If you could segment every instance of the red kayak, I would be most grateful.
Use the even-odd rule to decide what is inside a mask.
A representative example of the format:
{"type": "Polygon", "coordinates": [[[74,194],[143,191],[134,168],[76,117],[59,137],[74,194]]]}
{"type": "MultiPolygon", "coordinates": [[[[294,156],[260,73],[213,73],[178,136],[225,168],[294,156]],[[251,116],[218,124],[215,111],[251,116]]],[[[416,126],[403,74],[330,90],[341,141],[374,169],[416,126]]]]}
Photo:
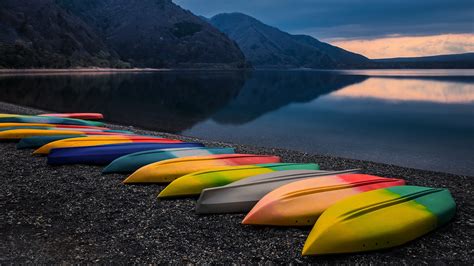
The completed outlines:
{"type": "Polygon", "coordinates": [[[103,114],[99,113],[52,113],[48,114],[41,114],[38,116],[47,116],[54,117],[69,118],[79,119],[94,120],[100,120],[104,118],[103,114]]]}
{"type": "Polygon", "coordinates": [[[51,124],[51,127],[61,128],[82,129],[88,129],[105,130],[110,130],[110,128],[104,127],[91,126],[75,125],[56,124],[51,124]]]}

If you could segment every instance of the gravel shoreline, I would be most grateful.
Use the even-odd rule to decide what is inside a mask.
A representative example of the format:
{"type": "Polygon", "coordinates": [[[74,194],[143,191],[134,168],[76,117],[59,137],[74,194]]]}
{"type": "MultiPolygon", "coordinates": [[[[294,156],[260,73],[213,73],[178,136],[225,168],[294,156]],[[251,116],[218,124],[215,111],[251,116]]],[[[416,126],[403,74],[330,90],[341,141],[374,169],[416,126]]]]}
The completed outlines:
{"type": "MultiPolygon", "coordinates": [[[[318,162],[322,169],[334,170],[360,168],[366,173],[384,176],[405,178],[408,184],[435,187],[444,187],[450,190],[457,203],[457,213],[452,222],[434,232],[403,246],[387,250],[358,254],[306,257],[300,255],[303,244],[311,228],[285,228],[242,226],[240,222],[245,215],[217,215],[199,216],[194,213],[195,199],[157,200],[156,195],[164,187],[159,185],[126,186],[121,183],[125,175],[101,175],[102,167],[79,165],[54,167],[46,165],[46,158],[32,156],[29,150],[16,150],[14,143],[0,143],[1,160],[0,175],[3,179],[0,187],[1,226],[0,263],[148,263],[262,263],[266,262],[283,263],[364,263],[380,264],[384,263],[425,264],[439,263],[458,264],[470,264],[474,261],[473,254],[472,234],[474,227],[472,192],[474,181],[472,177],[412,169],[378,163],[316,155],[281,149],[274,149],[214,142],[118,125],[107,125],[116,129],[131,129],[138,133],[170,137],[191,141],[199,141],[211,146],[227,146],[236,148],[239,152],[280,155],[285,162],[318,162]]],[[[37,114],[40,110],[0,102],[0,113],[37,114]]]]}

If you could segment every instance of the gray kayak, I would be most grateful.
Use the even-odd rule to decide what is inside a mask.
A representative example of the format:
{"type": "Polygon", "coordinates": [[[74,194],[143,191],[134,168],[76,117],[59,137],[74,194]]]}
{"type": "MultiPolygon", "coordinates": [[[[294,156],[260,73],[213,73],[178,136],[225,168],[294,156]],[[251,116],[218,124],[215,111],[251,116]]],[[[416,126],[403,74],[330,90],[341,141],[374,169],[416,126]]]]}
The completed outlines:
{"type": "Polygon", "coordinates": [[[224,186],[204,189],[201,194],[197,202],[196,212],[200,214],[240,213],[245,213],[251,210],[256,203],[264,196],[268,193],[281,186],[297,181],[310,178],[318,178],[316,177],[353,173],[358,173],[360,169],[350,169],[352,170],[334,171],[306,170],[295,170],[281,171],[249,177],[224,186]]]}

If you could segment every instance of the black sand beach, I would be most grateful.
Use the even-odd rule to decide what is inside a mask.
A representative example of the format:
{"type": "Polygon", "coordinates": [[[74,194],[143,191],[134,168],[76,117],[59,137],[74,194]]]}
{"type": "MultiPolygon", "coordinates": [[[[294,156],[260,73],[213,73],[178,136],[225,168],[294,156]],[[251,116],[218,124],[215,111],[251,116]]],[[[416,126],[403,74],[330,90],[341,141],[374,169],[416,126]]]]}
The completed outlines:
{"type": "MultiPolygon", "coordinates": [[[[472,177],[424,171],[377,163],[315,155],[287,150],[235,145],[198,140],[210,146],[233,146],[240,152],[279,155],[286,162],[318,162],[322,169],[333,170],[360,168],[366,173],[390,177],[406,178],[408,184],[414,185],[449,188],[457,204],[457,214],[451,223],[406,245],[388,250],[359,254],[312,257],[300,256],[303,244],[311,228],[284,228],[244,226],[239,223],[245,215],[221,215],[199,216],[194,213],[195,199],[157,200],[156,195],[163,187],[158,185],[138,186],[126,186],[121,183],[125,175],[101,175],[101,167],[79,165],[55,167],[47,166],[45,157],[32,157],[29,150],[15,150],[15,143],[0,143],[1,160],[0,173],[2,180],[0,187],[1,225],[0,263],[167,263],[253,263],[258,262],[291,263],[362,263],[380,264],[384,263],[425,264],[443,263],[452,264],[470,264],[474,261],[473,254],[472,234],[474,227],[472,192],[474,181],[472,177]]],[[[0,102],[0,113],[37,113],[41,111],[0,102]]],[[[196,141],[195,139],[115,125],[108,126],[118,129],[132,129],[138,133],[163,136],[196,141]]]]}

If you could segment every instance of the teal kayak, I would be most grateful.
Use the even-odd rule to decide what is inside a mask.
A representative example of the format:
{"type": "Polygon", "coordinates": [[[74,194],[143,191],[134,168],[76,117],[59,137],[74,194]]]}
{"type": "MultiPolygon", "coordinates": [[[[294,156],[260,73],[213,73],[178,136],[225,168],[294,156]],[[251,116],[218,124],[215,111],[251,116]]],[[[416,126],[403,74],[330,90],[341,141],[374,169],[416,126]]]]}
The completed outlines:
{"type": "MultiPolygon", "coordinates": [[[[32,137],[22,138],[16,146],[17,149],[36,149],[42,146],[54,141],[66,139],[71,138],[83,137],[88,136],[82,132],[78,132],[78,134],[76,135],[66,135],[44,136],[36,136],[32,137]]],[[[107,133],[113,133],[120,134],[129,135],[133,134],[133,132],[121,130],[105,130],[102,132],[107,133]]]]}
{"type": "Polygon", "coordinates": [[[200,156],[216,154],[231,154],[235,153],[234,148],[217,148],[193,147],[191,148],[181,148],[161,149],[139,152],[123,156],[112,161],[103,171],[103,173],[131,173],[144,166],[153,163],[165,160],[191,156],[200,156]]]}
{"type": "Polygon", "coordinates": [[[79,134],[77,135],[67,135],[45,136],[35,136],[33,137],[23,138],[17,143],[16,148],[19,149],[36,149],[42,146],[54,141],[66,139],[71,138],[85,137],[88,135],[79,134]]]}
{"type": "Polygon", "coordinates": [[[68,118],[52,117],[30,116],[9,116],[7,117],[0,117],[0,123],[40,123],[53,124],[74,125],[97,126],[103,126],[105,123],[95,121],[91,121],[78,119],[68,118]]]}

